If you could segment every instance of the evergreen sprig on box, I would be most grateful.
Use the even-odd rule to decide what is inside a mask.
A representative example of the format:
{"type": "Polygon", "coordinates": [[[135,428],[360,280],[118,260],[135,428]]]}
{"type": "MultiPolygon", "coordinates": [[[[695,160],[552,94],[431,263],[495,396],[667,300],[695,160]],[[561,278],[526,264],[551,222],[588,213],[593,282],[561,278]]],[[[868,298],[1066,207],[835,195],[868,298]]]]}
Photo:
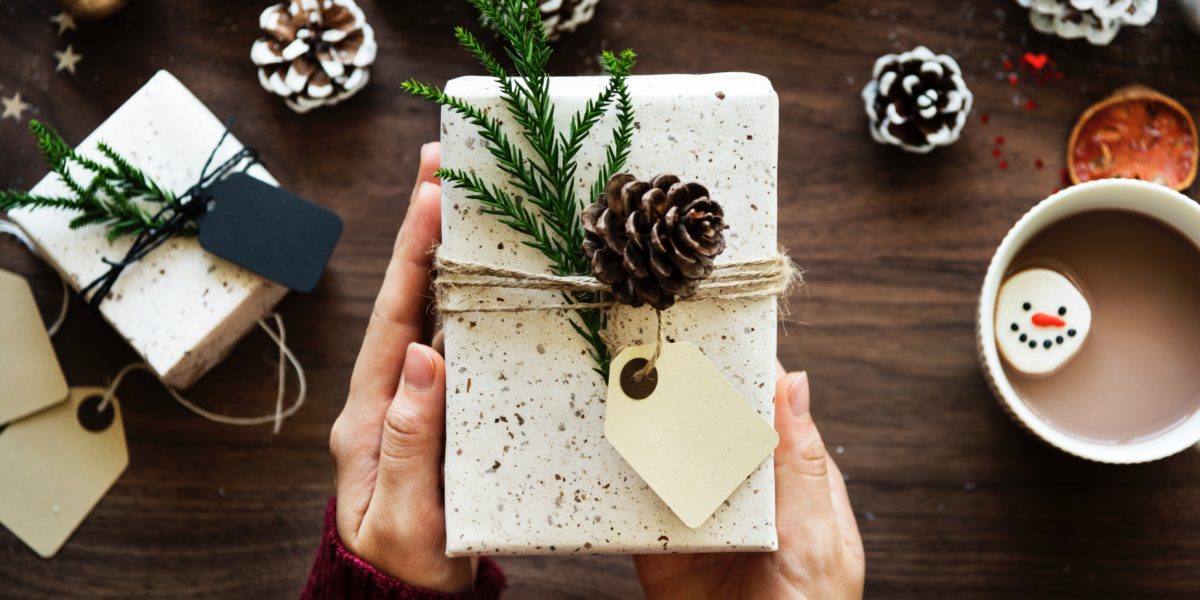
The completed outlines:
{"type": "MultiPolygon", "coordinates": [[[[591,180],[589,201],[601,195],[610,177],[623,169],[629,155],[634,127],[634,113],[626,81],[637,59],[633,50],[602,53],[601,62],[610,79],[605,89],[572,117],[567,131],[559,131],[554,127],[555,107],[551,99],[546,69],[552,53],[537,0],[469,0],[487,23],[493,24],[505,46],[504,53],[514,67],[512,75],[478,38],[464,27],[455,28],[458,43],[471,53],[500,86],[502,100],[532,152],[528,156],[507,135],[496,118],[430,84],[409,80],[403,84],[404,91],[457,112],[476,128],[507,180],[510,191],[498,185],[490,185],[468,170],[442,168],[437,177],[467,191],[470,198],[481,203],[486,213],[498,216],[501,222],[530,239],[522,241],[548,258],[554,275],[591,275],[590,261],[583,250],[584,233],[580,217],[584,202],[576,195],[580,176],[591,180]],[[606,150],[606,159],[595,174],[578,173],[577,155],[599,121],[611,109],[616,110],[617,122],[606,150]]],[[[606,314],[600,309],[579,309],[570,324],[587,342],[598,373],[607,380],[610,355],[602,334],[606,326],[606,314]]],[[[593,293],[563,294],[569,303],[594,303],[599,299],[593,293]]]]}
{"type": "MultiPolygon", "coordinates": [[[[125,236],[136,236],[155,229],[163,224],[165,217],[154,218],[159,209],[148,211],[144,203],[163,205],[174,202],[173,194],[160,188],[149,176],[133,166],[102,141],[97,149],[111,162],[111,166],[102,164],[78,153],[53,129],[36,120],[32,120],[29,126],[51,171],[58,175],[71,192],[72,196],[43,196],[13,189],[0,192],[0,210],[8,211],[19,208],[51,208],[80,212],[68,225],[74,230],[89,225],[104,225],[110,241],[125,236]],[[91,179],[85,186],[72,172],[72,164],[91,173],[91,179]]],[[[189,225],[183,233],[194,233],[194,226],[189,225]]]]}

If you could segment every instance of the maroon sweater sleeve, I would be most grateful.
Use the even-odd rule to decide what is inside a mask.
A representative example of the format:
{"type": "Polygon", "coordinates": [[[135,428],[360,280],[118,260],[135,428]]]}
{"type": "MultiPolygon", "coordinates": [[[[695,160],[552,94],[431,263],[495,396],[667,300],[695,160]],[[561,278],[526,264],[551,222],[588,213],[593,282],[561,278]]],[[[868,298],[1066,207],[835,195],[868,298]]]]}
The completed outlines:
{"type": "Polygon", "coordinates": [[[328,504],[325,514],[325,525],[321,543],[305,589],[301,596],[302,600],[360,599],[365,600],[491,600],[499,598],[506,585],[504,576],[495,562],[485,557],[480,559],[477,577],[473,591],[457,594],[440,593],[410,586],[381,572],[346,549],[339,539],[336,527],[336,497],[328,504]]]}

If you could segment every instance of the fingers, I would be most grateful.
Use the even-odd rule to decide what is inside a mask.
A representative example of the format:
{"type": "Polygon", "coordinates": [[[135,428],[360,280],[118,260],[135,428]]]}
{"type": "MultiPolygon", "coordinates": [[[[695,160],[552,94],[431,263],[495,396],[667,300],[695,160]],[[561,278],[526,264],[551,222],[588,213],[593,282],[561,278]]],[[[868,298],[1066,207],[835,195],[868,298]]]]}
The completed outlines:
{"type": "Polygon", "coordinates": [[[419,339],[425,322],[425,310],[429,292],[430,257],[428,251],[440,237],[440,186],[431,179],[440,159],[440,152],[436,145],[427,145],[422,152],[422,161],[409,210],[398,236],[380,293],[377,299],[351,381],[352,398],[360,397],[367,398],[375,404],[384,403],[395,394],[403,363],[403,354],[409,343],[419,339]]]}
{"type": "Polygon", "coordinates": [[[776,386],[776,428],[780,436],[780,442],[775,452],[776,490],[780,536],[798,536],[808,543],[818,540],[832,540],[838,535],[831,491],[829,461],[825,447],[809,411],[810,404],[808,376],[805,372],[789,374],[779,380],[776,386]]]}
{"type": "Polygon", "coordinates": [[[408,345],[421,335],[424,323],[425,298],[429,295],[429,274],[431,265],[427,251],[440,236],[440,188],[432,176],[440,162],[440,150],[436,144],[424,146],[417,180],[405,220],[402,226],[353,371],[347,403],[331,430],[330,449],[337,467],[338,529],[347,536],[357,532],[374,488],[379,448],[385,413],[397,390],[408,345]]]}
{"type": "Polygon", "coordinates": [[[864,556],[863,544],[853,509],[851,505],[843,474],[831,457],[828,462],[829,472],[829,479],[832,495],[832,505],[843,542],[851,554],[859,558],[864,556]]]}
{"type": "Polygon", "coordinates": [[[445,422],[445,371],[443,358],[427,346],[412,342],[407,348],[403,378],[400,388],[387,410],[381,435],[378,472],[371,510],[378,506],[389,514],[427,515],[430,503],[440,500],[441,460],[445,422]]]}
{"type": "Polygon", "coordinates": [[[432,142],[422,146],[420,154],[420,160],[417,178],[410,200],[410,212],[422,183],[439,183],[434,174],[440,167],[441,154],[439,142],[432,142]]]}
{"type": "Polygon", "coordinates": [[[434,334],[430,346],[438,353],[445,356],[444,330],[439,327],[434,334]]]}
{"type": "Polygon", "coordinates": [[[782,378],[787,374],[780,360],[777,357],[776,366],[776,381],[782,378]]]}

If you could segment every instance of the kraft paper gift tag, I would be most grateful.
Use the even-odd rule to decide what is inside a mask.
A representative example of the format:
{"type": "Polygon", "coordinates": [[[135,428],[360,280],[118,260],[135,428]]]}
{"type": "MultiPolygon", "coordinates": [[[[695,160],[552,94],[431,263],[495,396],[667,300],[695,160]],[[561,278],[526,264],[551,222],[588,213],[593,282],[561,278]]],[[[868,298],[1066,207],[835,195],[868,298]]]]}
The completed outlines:
{"type": "Polygon", "coordinates": [[[31,288],[23,277],[0,269],[0,426],[63,401],[68,396],[68,387],[35,301],[31,288]]]}
{"type": "Polygon", "coordinates": [[[128,453],[119,405],[115,397],[105,411],[99,410],[104,392],[102,388],[72,388],[67,402],[11,424],[0,433],[0,480],[3,486],[0,496],[0,522],[43,558],[53,557],[120,476],[128,464],[128,453]]]}
{"type": "Polygon", "coordinates": [[[665,343],[652,371],[639,381],[635,376],[655,351],[654,345],[626,348],[612,362],[604,432],[609,442],[683,522],[690,528],[699,528],[771,453],[779,442],[778,433],[750,405],[695,345],[688,343],[665,343]]]}

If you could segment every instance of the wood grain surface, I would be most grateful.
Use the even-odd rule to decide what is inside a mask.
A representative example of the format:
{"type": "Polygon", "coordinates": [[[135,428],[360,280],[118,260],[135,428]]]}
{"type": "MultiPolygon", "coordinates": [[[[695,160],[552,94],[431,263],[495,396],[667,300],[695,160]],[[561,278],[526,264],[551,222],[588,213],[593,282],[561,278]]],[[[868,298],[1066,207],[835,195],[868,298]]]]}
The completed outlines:
{"type": "MultiPolygon", "coordinates": [[[[811,373],[816,420],[846,475],[866,545],[868,597],[1195,597],[1200,594],[1200,452],[1132,468],[1091,464],[1054,451],[1014,425],[991,398],[977,367],[974,348],[975,300],[990,254],[1016,218],[1059,186],[1065,139],[1082,109],[1114,88],[1139,81],[1171,94],[1193,110],[1200,108],[1200,39],[1185,28],[1174,2],[1164,0],[1151,27],[1124,30],[1107,49],[1032,33],[1023,11],[1012,0],[604,0],[596,21],[562,43],[553,65],[555,74],[594,74],[601,48],[636,47],[640,73],[752,71],[771,77],[782,99],[781,240],[807,271],[807,288],[795,298],[779,352],[785,366],[811,373]],[[959,58],[977,106],[959,144],[928,156],[911,156],[870,142],[859,95],[877,56],[922,44],[959,58]],[[1048,52],[1065,76],[1042,84],[1006,81],[1003,63],[1027,51],[1048,52]],[[1007,170],[992,155],[999,135],[1007,170]]],[[[137,374],[122,389],[131,466],[55,560],[42,561],[7,531],[0,531],[0,596],[7,598],[295,597],[305,581],[333,483],[326,445],[408,196],[421,143],[437,137],[437,110],[399,93],[406,77],[438,81],[480,71],[453,43],[450,27],[473,20],[464,2],[363,1],[382,46],[371,86],[345,105],[299,117],[260,89],[248,57],[263,1],[135,0],[118,16],[57,37],[51,0],[0,0],[0,96],[22,93],[34,116],[59,128],[71,143],[82,139],[158,69],[170,69],[218,115],[236,115],[238,137],[261,150],[270,169],[287,187],[340,213],[346,233],[318,290],[282,302],[293,347],[309,372],[310,401],[277,437],[268,428],[233,428],[202,421],[175,403],[151,379],[137,374]],[[76,75],[55,72],[52,52],[70,43],[85,56],[76,75]]],[[[504,559],[514,597],[623,598],[639,594],[629,558],[620,557],[504,559]]],[[[254,333],[189,393],[211,410],[247,415],[271,409],[274,353],[266,338],[254,333]]],[[[114,332],[77,300],[55,346],[72,385],[101,384],[136,357],[114,332]]],[[[0,120],[0,186],[29,187],[46,172],[23,123],[0,120]]],[[[53,271],[10,239],[0,239],[0,266],[30,277],[44,312],[56,306],[59,287],[53,271]]]]}

